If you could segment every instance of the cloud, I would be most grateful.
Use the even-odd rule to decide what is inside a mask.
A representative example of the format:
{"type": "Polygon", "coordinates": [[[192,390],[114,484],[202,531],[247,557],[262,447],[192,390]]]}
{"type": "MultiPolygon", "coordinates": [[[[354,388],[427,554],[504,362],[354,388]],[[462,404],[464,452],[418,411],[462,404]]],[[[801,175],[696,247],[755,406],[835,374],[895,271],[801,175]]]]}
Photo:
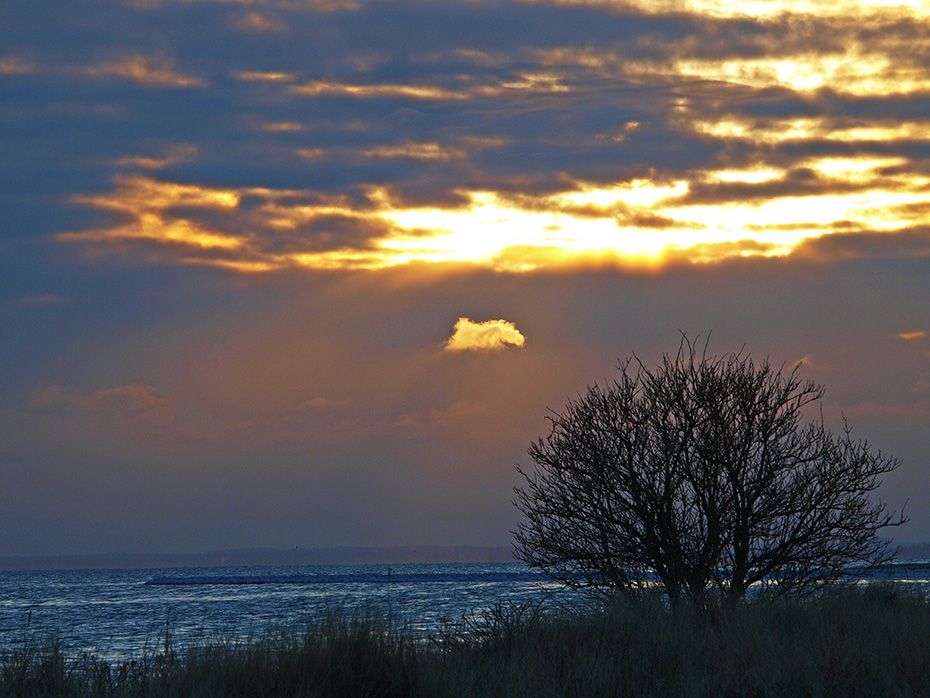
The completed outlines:
{"type": "Polygon", "coordinates": [[[174,400],[162,397],[155,387],[138,384],[130,384],[113,388],[105,388],[86,395],[78,392],[73,392],[58,384],[41,384],[33,390],[27,401],[27,407],[34,410],[55,412],[93,417],[103,419],[130,422],[145,422],[158,425],[167,425],[174,421],[174,400]]]}
{"type": "MultiPolygon", "coordinates": [[[[411,264],[476,265],[514,273],[583,266],[654,267],[671,263],[712,263],[734,258],[797,255],[807,258],[868,253],[868,245],[881,242],[902,254],[923,255],[927,238],[921,227],[902,228],[923,213],[912,208],[923,199],[930,177],[916,174],[880,174],[874,161],[832,159],[828,167],[832,173],[849,171],[847,184],[819,193],[750,182],[755,173],[735,170],[702,172],[700,182],[637,179],[604,187],[562,178],[563,190],[543,195],[465,190],[439,191],[448,200],[433,202],[412,197],[407,201],[392,187],[367,186],[352,195],[259,187],[215,187],[159,181],[137,175],[114,177],[115,191],[72,198],[76,202],[123,214],[124,219],[107,227],[59,234],[57,240],[95,244],[100,252],[135,253],[155,260],[223,267],[244,272],[263,272],[286,269],[379,269],[411,264]],[[768,199],[755,187],[767,187],[768,199]],[[910,252],[904,241],[914,241],[910,252]]],[[[375,159],[423,161],[442,167],[455,148],[408,146],[369,150],[375,159]]],[[[295,153],[308,163],[336,161],[322,148],[298,148],[295,153]]],[[[435,182],[425,177],[417,189],[429,192],[435,182]]]]}
{"type": "Polygon", "coordinates": [[[25,75],[35,73],[37,69],[35,64],[19,56],[13,55],[0,58],[0,75],[25,75]]]}
{"type": "Polygon", "coordinates": [[[398,431],[418,433],[427,436],[434,436],[437,430],[460,429],[469,422],[478,422],[487,417],[488,409],[484,402],[468,400],[458,400],[444,408],[432,408],[404,413],[374,425],[375,429],[390,432],[398,431]]]}
{"type": "Polygon", "coordinates": [[[350,398],[338,400],[321,396],[318,396],[304,402],[299,406],[303,409],[315,410],[347,406],[353,403],[350,398]]]}
{"type": "Polygon", "coordinates": [[[287,25],[277,19],[269,17],[258,12],[249,12],[235,17],[233,21],[234,26],[243,31],[248,32],[260,33],[281,32],[287,31],[287,25]]]}
{"type": "Polygon", "coordinates": [[[525,338],[513,323],[501,319],[482,322],[475,322],[465,317],[460,317],[456,323],[453,334],[443,345],[444,351],[496,351],[505,349],[507,345],[522,347],[525,343],[525,338]]]}
{"type": "Polygon", "coordinates": [[[405,98],[417,100],[461,100],[467,98],[465,94],[435,86],[418,84],[377,84],[369,85],[319,81],[315,81],[305,84],[292,87],[291,91],[295,94],[306,97],[337,96],[361,98],[405,98]]]}
{"type": "Polygon", "coordinates": [[[236,79],[249,82],[267,82],[271,83],[288,82],[293,81],[296,77],[294,74],[285,72],[275,71],[239,71],[232,74],[236,79]]]}
{"type": "Polygon", "coordinates": [[[291,92],[304,97],[312,98],[328,96],[364,99],[407,99],[423,101],[467,101],[514,96],[524,93],[550,94],[571,92],[571,88],[563,84],[561,76],[552,72],[536,71],[519,71],[512,76],[483,83],[473,84],[474,80],[455,75],[454,82],[462,83],[456,89],[421,83],[390,83],[364,84],[330,81],[316,81],[291,87],[291,92]]]}
{"type": "Polygon", "coordinates": [[[162,157],[128,156],[120,158],[116,161],[116,165],[135,167],[143,169],[162,169],[190,161],[196,158],[198,151],[197,146],[190,144],[172,146],[162,157]]]}
{"type": "Polygon", "coordinates": [[[912,341],[926,337],[926,332],[922,331],[910,331],[908,332],[901,332],[897,334],[897,337],[905,341],[912,341]]]}
{"type": "MultiPolygon", "coordinates": [[[[539,1],[363,0],[350,14],[311,0],[149,0],[145,12],[122,3],[51,0],[0,13],[0,121],[7,132],[0,209],[14,223],[0,244],[6,295],[0,302],[0,356],[17,370],[3,372],[0,393],[18,405],[16,421],[3,414],[2,462],[40,463],[52,449],[75,482],[118,463],[134,463],[113,487],[141,493],[153,512],[177,511],[177,470],[158,464],[183,462],[190,511],[176,514],[179,528],[232,530],[228,512],[267,507],[274,535],[325,536],[335,517],[377,536],[430,535],[460,507],[463,537],[510,511],[512,463],[545,427],[544,413],[631,350],[657,357],[677,327],[708,327],[732,345],[752,344],[780,360],[813,359],[833,410],[875,401],[863,414],[911,410],[907,430],[893,413],[876,436],[919,466],[926,429],[926,390],[908,391],[927,376],[926,264],[930,257],[930,141],[927,9],[912,3],[917,20],[898,18],[899,10],[817,0],[622,0],[558,5],[539,1]],[[505,317],[480,340],[447,326],[463,313],[479,320],[505,317]],[[371,516],[371,510],[420,517],[406,534],[371,516]],[[173,405],[176,401],[176,439],[146,424],[168,421],[173,405]],[[43,376],[62,384],[35,389],[30,409],[21,402],[43,376]],[[517,351],[501,337],[521,338],[531,330],[529,350],[517,351]],[[482,495],[466,502],[467,482],[480,480],[482,495]],[[114,371],[160,389],[124,386],[114,371]],[[369,510],[354,521],[338,510],[352,505],[369,510]],[[369,482],[372,499],[359,498],[357,482],[369,482]],[[236,481],[216,494],[216,474],[236,481]]],[[[0,488],[35,511],[54,478],[37,476],[35,489],[0,488]]],[[[107,530],[149,530],[138,505],[121,520],[109,509],[107,530]]],[[[64,502],[84,500],[61,478],[64,502]]],[[[925,489],[917,468],[902,480],[925,489]]]]}
{"type": "Polygon", "coordinates": [[[823,263],[860,259],[882,259],[910,257],[920,259],[930,257],[930,226],[917,226],[899,231],[878,231],[864,227],[852,226],[841,234],[824,235],[820,237],[813,237],[801,241],[794,253],[797,258],[814,260],[823,263]]]}
{"type": "MultiPolygon", "coordinates": [[[[159,194],[178,188],[225,189],[236,201],[224,208],[179,199],[116,207],[127,186],[70,200],[123,214],[117,222],[103,215],[57,239],[86,242],[91,252],[114,252],[139,259],[258,272],[289,270],[366,270],[427,264],[451,270],[473,265],[512,273],[585,267],[648,268],[853,249],[864,252],[859,235],[897,236],[891,245],[901,247],[903,229],[928,221],[930,127],[926,125],[923,82],[930,53],[920,22],[866,4],[864,23],[838,13],[822,16],[784,12],[754,23],[731,13],[689,14],[685,3],[670,15],[627,3],[440,3],[399,0],[359,4],[350,12],[316,13],[322,4],[282,0],[166,3],[157,13],[128,12],[171,42],[161,50],[195,63],[214,83],[184,96],[152,90],[138,103],[111,96],[134,126],[108,164],[154,170],[187,162],[180,153],[137,153],[132,142],[161,143],[170,132],[198,145],[204,157],[157,187],[159,194]],[[179,28],[196,15],[213,33],[215,49],[204,53],[199,30],[179,28]],[[289,31],[272,35],[263,31],[276,19],[286,20],[289,31]],[[247,39],[229,25],[237,21],[260,31],[247,39]],[[809,242],[826,237],[845,238],[820,247],[809,242]]],[[[97,75],[179,87],[197,79],[167,59],[148,58],[152,43],[126,55],[129,39],[110,35],[96,50],[124,59],[96,67],[97,75]]],[[[112,148],[113,140],[102,136],[91,147],[112,148]]],[[[153,30],[140,24],[131,35],[146,37],[153,30]]]]}
{"type": "Polygon", "coordinates": [[[176,70],[174,63],[171,59],[139,54],[128,54],[115,61],[103,63],[83,69],[84,74],[96,79],[121,78],[143,85],[157,87],[181,87],[206,86],[205,82],[198,78],[182,74],[176,70]]]}
{"type": "Polygon", "coordinates": [[[461,150],[444,147],[437,143],[405,143],[400,145],[380,146],[363,151],[363,156],[379,158],[407,158],[417,160],[435,160],[444,161],[456,158],[464,158],[467,154],[461,150]]]}
{"type": "Polygon", "coordinates": [[[301,131],[305,128],[301,123],[290,121],[281,121],[275,122],[264,123],[259,126],[259,130],[272,133],[278,133],[297,132],[301,131]]]}
{"type": "Polygon", "coordinates": [[[250,5],[274,7],[297,12],[334,12],[344,10],[354,10],[359,8],[361,3],[357,0],[130,0],[131,6],[147,9],[154,9],[174,3],[194,3],[228,5],[250,5]]]}
{"type": "Polygon", "coordinates": [[[37,296],[28,296],[20,298],[18,302],[20,306],[30,307],[59,305],[68,302],[67,298],[59,295],[50,293],[37,296]]]}

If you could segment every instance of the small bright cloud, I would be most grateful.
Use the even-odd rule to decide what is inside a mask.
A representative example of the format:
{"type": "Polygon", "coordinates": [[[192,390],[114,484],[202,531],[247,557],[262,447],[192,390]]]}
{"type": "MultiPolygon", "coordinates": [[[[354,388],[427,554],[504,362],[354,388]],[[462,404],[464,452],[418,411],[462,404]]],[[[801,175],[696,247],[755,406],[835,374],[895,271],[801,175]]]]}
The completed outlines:
{"type": "Polygon", "coordinates": [[[899,338],[905,341],[911,341],[922,338],[926,336],[926,332],[922,331],[913,331],[909,332],[903,332],[896,334],[899,338]]]}
{"type": "Polygon", "coordinates": [[[501,319],[482,322],[475,322],[466,317],[462,317],[456,322],[453,335],[444,344],[444,351],[466,351],[470,350],[491,351],[505,349],[507,344],[522,347],[525,343],[525,338],[513,323],[501,319]]]}

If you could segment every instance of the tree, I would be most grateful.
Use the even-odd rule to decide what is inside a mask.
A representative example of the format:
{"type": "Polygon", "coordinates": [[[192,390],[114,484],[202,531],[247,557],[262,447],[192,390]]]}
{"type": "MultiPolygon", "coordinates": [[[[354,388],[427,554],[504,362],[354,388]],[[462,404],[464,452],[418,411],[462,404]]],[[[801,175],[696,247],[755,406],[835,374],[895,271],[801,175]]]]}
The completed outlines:
{"type": "Polygon", "coordinates": [[[751,585],[761,583],[781,592],[814,588],[841,576],[844,567],[854,563],[880,564],[894,558],[887,542],[877,537],[878,530],[906,521],[870,498],[884,475],[898,468],[899,460],[872,451],[867,441],[854,441],[847,423],[838,437],[825,428],[821,409],[816,420],[802,423],[805,411],[820,404],[825,388],[800,378],[797,367],[774,369],[767,359],[758,364],[742,352],[709,357],[684,335],[676,356],[665,355],[658,366],[650,371],[635,356],[619,363],[620,378],[603,387],[596,385],[550,418],[550,433],[527,449],[536,469],[530,475],[522,470],[526,488],[516,488],[516,504],[525,517],[515,533],[517,557],[569,586],[590,588],[608,593],[625,592],[660,583],[672,602],[686,597],[702,602],[713,589],[735,602],[742,599],[751,585]]]}

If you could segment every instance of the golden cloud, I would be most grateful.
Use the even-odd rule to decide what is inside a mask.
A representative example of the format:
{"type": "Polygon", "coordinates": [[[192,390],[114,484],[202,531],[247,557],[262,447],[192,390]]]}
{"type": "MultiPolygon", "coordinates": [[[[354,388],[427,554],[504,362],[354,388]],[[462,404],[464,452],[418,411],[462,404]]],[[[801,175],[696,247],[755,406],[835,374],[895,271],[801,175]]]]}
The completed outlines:
{"type": "MultiPolygon", "coordinates": [[[[667,74],[698,79],[727,82],[759,88],[787,87],[800,92],[813,92],[825,87],[849,95],[874,97],[918,92],[926,89],[926,71],[922,66],[909,64],[881,51],[868,51],[863,48],[853,47],[841,53],[827,53],[811,52],[778,59],[770,57],[758,58],[729,57],[720,59],[683,59],[672,62],[667,74]]],[[[641,62],[638,70],[644,74],[665,72],[660,65],[641,62]]]]}
{"type": "Polygon", "coordinates": [[[759,18],[778,16],[790,11],[797,14],[811,14],[823,17],[845,17],[882,12],[901,17],[927,16],[927,4],[922,0],[908,2],[900,0],[688,0],[527,0],[531,2],[569,6],[588,5],[602,7],[616,7],[622,10],[634,9],[647,14],[675,14],[690,13],[715,17],[754,17],[759,18]]]}
{"type": "Polygon", "coordinates": [[[675,122],[679,128],[725,140],[742,141],[760,144],[777,144],[812,140],[835,141],[846,143],[859,142],[930,141],[930,124],[923,121],[902,121],[890,123],[886,120],[857,118],[839,120],[826,118],[756,119],[727,115],[710,119],[689,112],[675,122]]]}
{"type": "Polygon", "coordinates": [[[129,156],[121,158],[116,161],[116,165],[123,166],[137,167],[144,169],[163,169],[178,164],[192,161],[196,156],[198,151],[197,146],[190,144],[172,146],[165,155],[161,157],[129,156]]]}
{"type": "Polygon", "coordinates": [[[504,349],[508,345],[519,347],[525,346],[525,339],[521,332],[510,322],[501,319],[482,322],[475,322],[465,317],[460,317],[455,325],[453,335],[442,345],[445,351],[495,351],[504,349]]]}
{"type": "Polygon", "coordinates": [[[159,87],[180,87],[203,86],[207,84],[203,81],[197,78],[180,73],[176,69],[173,61],[167,58],[155,57],[138,54],[126,55],[115,61],[85,68],[81,71],[90,77],[98,79],[113,78],[123,78],[144,85],[159,87]]]}
{"type": "Polygon", "coordinates": [[[259,71],[242,71],[233,73],[233,77],[242,81],[265,82],[289,82],[297,78],[294,74],[283,72],[259,71]]]}
{"type": "MultiPolygon", "coordinates": [[[[429,205],[397,198],[389,188],[368,186],[360,196],[331,195],[309,190],[281,190],[255,187],[227,188],[159,181],[139,175],[115,177],[115,190],[72,198],[75,202],[119,213],[123,220],[100,228],[59,234],[58,240],[92,242],[98,251],[136,249],[151,259],[216,266],[247,273],[296,268],[344,270],[380,269],[410,264],[475,265],[511,272],[595,265],[649,267],[675,262],[708,263],[730,258],[786,255],[810,248],[810,240],[856,233],[878,236],[908,231],[930,222],[930,176],[902,156],[818,156],[796,161],[790,169],[777,164],[713,169],[692,173],[688,179],[633,179],[607,185],[565,180],[565,191],[533,195],[510,192],[456,190],[454,202],[429,205]]],[[[411,143],[368,149],[368,156],[439,160],[457,155],[459,150],[434,144],[411,143]]],[[[320,149],[305,149],[297,153],[311,159],[326,155],[320,149]]]]}
{"type": "Polygon", "coordinates": [[[410,159],[446,161],[452,159],[463,158],[467,155],[464,151],[452,148],[444,147],[437,143],[405,143],[397,145],[377,147],[363,151],[362,154],[367,157],[378,158],[406,158],[410,159]]]}
{"type": "Polygon", "coordinates": [[[386,84],[364,85],[334,82],[316,81],[301,85],[290,87],[292,93],[306,97],[333,96],[344,96],[360,98],[407,98],[419,100],[459,100],[467,98],[467,94],[427,85],[386,84]]]}
{"type": "Polygon", "coordinates": [[[494,97],[515,92],[548,93],[567,92],[571,89],[562,83],[560,75],[550,72],[527,72],[518,73],[514,78],[486,84],[469,86],[454,90],[432,85],[391,83],[365,85],[339,82],[316,81],[291,87],[292,93],[311,98],[323,96],[343,96],[361,98],[404,98],[427,101],[458,101],[476,98],[494,97]]]}
{"type": "Polygon", "coordinates": [[[164,210],[173,207],[232,208],[238,205],[240,193],[233,189],[209,187],[197,185],[162,182],[140,175],[117,175],[114,180],[118,187],[110,194],[103,194],[92,196],[76,196],[71,199],[75,202],[134,215],[144,212],[164,210]]]}
{"type": "MultiPolygon", "coordinates": [[[[660,59],[633,58],[622,51],[572,47],[560,47],[531,51],[533,59],[553,70],[572,68],[601,77],[653,84],[692,82],[696,85],[703,85],[710,81],[757,89],[786,88],[797,92],[811,94],[825,88],[841,94],[872,98],[925,92],[927,86],[926,71],[919,51],[912,56],[902,54],[893,38],[865,43],[850,32],[844,36],[842,49],[818,49],[812,44],[811,48],[781,55],[772,55],[761,46],[756,55],[690,56],[688,45],[662,44],[659,48],[669,57],[660,59]]],[[[888,22],[888,17],[881,15],[875,21],[888,22]]],[[[547,74],[554,80],[558,73],[547,74]]],[[[930,18],[927,12],[922,20],[930,18]]]]}
{"type": "Polygon", "coordinates": [[[153,213],[141,213],[137,219],[127,224],[104,229],[87,231],[79,233],[61,233],[57,239],[67,241],[104,242],[131,241],[150,241],[164,244],[173,243],[205,249],[233,250],[244,246],[244,242],[236,237],[213,232],[197,224],[183,219],[171,220],[153,213]]]}
{"type": "Polygon", "coordinates": [[[909,332],[901,332],[897,334],[897,337],[905,341],[912,341],[926,337],[926,332],[922,331],[911,331],[909,332]]]}

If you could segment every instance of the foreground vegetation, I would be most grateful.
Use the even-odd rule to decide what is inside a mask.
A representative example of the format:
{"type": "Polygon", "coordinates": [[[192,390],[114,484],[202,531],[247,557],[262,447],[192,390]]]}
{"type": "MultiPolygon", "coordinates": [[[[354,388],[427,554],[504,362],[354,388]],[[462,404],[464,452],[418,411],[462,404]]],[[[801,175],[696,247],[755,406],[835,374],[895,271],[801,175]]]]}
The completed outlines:
{"type": "Polygon", "coordinates": [[[427,641],[400,625],[378,617],[329,613],[299,634],[270,636],[256,642],[221,644],[182,651],[168,648],[113,667],[92,656],[68,657],[53,644],[32,643],[23,649],[4,652],[0,663],[0,696],[139,697],[325,696],[329,697],[486,696],[529,697],[582,696],[678,697],[884,697],[930,696],[930,603],[925,596],[888,586],[841,588],[808,600],[758,600],[730,607],[700,608],[684,605],[671,610],[658,599],[640,599],[582,611],[545,612],[536,607],[504,607],[427,641]]]}

